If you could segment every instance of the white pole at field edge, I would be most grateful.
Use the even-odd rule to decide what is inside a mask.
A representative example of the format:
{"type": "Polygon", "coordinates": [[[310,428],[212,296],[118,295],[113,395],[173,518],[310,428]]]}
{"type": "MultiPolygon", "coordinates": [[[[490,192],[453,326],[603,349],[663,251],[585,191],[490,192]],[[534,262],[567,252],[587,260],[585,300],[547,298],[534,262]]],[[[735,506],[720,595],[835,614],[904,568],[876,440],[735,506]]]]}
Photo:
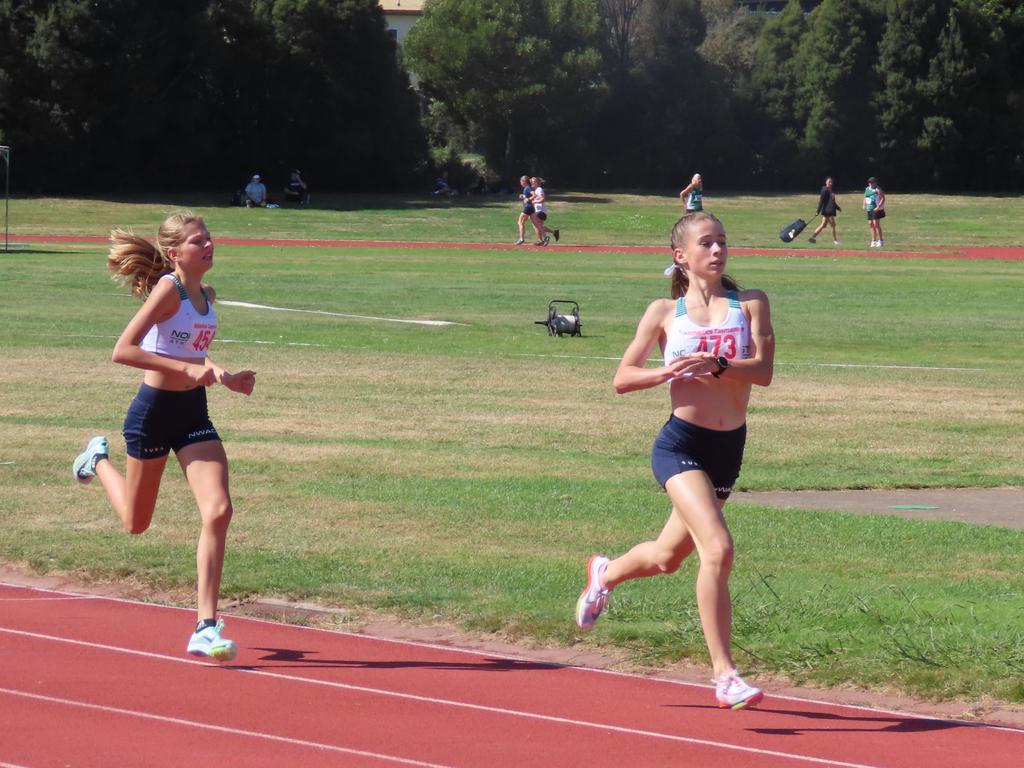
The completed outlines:
{"type": "Polygon", "coordinates": [[[10,146],[0,146],[0,155],[2,155],[5,162],[5,170],[4,229],[5,252],[9,252],[8,233],[8,221],[10,174],[10,146]]]}

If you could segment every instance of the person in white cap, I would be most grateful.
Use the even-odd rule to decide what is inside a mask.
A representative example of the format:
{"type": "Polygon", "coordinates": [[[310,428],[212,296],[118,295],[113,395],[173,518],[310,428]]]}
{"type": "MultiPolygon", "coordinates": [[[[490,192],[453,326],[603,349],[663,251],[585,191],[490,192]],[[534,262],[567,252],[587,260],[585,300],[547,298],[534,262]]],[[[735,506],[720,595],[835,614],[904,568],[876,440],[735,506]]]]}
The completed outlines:
{"type": "Polygon", "coordinates": [[[261,182],[261,177],[259,173],[253,174],[249,183],[245,188],[245,203],[246,207],[265,207],[267,204],[267,193],[265,185],[261,182]]]}

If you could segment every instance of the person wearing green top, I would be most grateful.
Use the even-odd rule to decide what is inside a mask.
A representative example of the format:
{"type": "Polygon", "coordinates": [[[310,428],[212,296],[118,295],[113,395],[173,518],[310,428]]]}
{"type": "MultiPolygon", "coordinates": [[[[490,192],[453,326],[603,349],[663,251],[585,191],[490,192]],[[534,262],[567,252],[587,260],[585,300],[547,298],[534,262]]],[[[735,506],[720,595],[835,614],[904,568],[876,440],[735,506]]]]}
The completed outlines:
{"type": "Polygon", "coordinates": [[[868,185],[865,189],[862,206],[866,212],[871,235],[870,247],[884,247],[884,242],[882,227],[880,221],[886,216],[885,207],[885,194],[878,184],[878,180],[871,176],[868,180],[868,185]]]}
{"type": "Polygon", "coordinates": [[[702,191],[703,187],[701,174],[695,173],[692,178],[690,183],[678,194],[683,201],[686,213],[693,213],[703,210],[702,197],[702,191]]]}

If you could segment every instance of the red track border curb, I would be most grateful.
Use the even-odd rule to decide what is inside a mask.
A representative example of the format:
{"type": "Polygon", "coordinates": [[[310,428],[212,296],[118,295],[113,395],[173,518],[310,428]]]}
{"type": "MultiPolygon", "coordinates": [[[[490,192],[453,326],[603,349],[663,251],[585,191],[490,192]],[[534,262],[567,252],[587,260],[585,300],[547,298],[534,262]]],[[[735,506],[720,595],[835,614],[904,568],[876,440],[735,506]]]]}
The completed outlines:
{"type": "MultiPolygon", "coordinates": [[[[932,259],[986,261],[1024,261],[1024,247],[1004,246],[983,247],[953,246],[934,251],[924,252],[915,251],[863,250],[760,248],[732,247],[731,253],[738,256],[803,257],[819,258],[826,257],[853,257],[883,259],[932,259]]],[[[520,250],[524,247],[504,243],[424,242],[369,240],[218,238],[220,244],[265,247],[344,247],[425,249],[504,250],[520,250]]],[[[669,247],[606,244],[602,245],[566,245],[548,246],[554,251],[601,252],[655,254],[667,254],[669,247]]],[[[29,242],[72,243],[107,243],[108,237],[92,235],[15,235],[9,239],[29,242]]]]}

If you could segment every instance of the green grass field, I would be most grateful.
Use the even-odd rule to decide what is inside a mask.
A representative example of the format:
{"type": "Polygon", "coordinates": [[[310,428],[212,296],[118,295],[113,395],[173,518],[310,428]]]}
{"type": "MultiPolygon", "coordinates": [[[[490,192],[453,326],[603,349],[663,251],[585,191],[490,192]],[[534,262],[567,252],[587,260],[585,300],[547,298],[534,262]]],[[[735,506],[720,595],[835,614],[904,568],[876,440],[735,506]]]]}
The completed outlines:
{"type": "MultiPolygon", "coordinates": [[[[624,584],[595,631],[582,636],[571,621],[586,556],[594,550],[614,554],[659,530],[669,506],[648,471],[649,445],[668,412],[663,389],[617,397],[610,376],[647,302],[667,293],[664,256],[572,250],[573,243],[654,244],[664,242],[679,207],[671,197],[573,193],[551,206],[569,246],[519,250],[219,246],[211,279],[221,300],[308,311],[304,313],[220,305],[220,333],[212,355],[228,368],[253,367],[259,379],[252,399],[213,389],[210,409],[232,460],[233,521],[224,584],[225,597],[280,596],[348,607],[355,617],[383,613],[411,622],[443,622],[528,643],[617,647],[639,662],[707,661],[693,598],[694,562],[677,575],[624,584]],[[550,338],[539,324],[551,298],[580,302],[584,337],[550,338]],[[450,320],[450,327],[391,322],[397,320],[450,320]]],[[[778,344],[775,382],[753,394],[747,455],[739,486],[744,489],[937,487],[1024,485],[1020,290],[1024,263],[842,257],[800,258],[777,254],[733,257],[729,270],[742,284],[769,292],[778,344]]],[[[958,524],[733,505],[727,509],[738,552],[733,584],[737,657],[745,672],[785,674],[795,681],[892,687],[935,698],[966,697],[1024,701],[1024,532],[958,524]]],[[[168,471],[153,528],[142,538],[122,535],[99,487],[80,488],[70,477],[71,461],[91,434],[111,435],[114,461],[124,465],[120,423],[141,376],[109,362],[112,343],[138,305],[106,275],[102,245],[16,245],[0,257],[0,307],[6,364],[0,374],[0,560],[45,572],[59,569],[88,580],[123,580],[182,593],[193,582],[197,514],[180,474],[168,471]]],[[[150,235],[164,213],[182,204],[203,213],[216,236],[502,242],[514,235],[515,206],[507,201],[475,199],[449,205],[403,198],[332,198],[327,209],[256,211],[208,206],[209,200],[108,201],[32,199],[11,201],[11,233],[103,234],[118,225],[150,235]]],[[[892,195],[886,237],[899,250],[1024,243],[1021,199],[930,197],[906,201],[892,195]]],[[[814,198],[734,196],[714,201],[735,245],[776,249],[778,227],[813,207],[814,198]]],[[[841,195],[843,240],[868,251],[859,209],[841,195]]]]}

